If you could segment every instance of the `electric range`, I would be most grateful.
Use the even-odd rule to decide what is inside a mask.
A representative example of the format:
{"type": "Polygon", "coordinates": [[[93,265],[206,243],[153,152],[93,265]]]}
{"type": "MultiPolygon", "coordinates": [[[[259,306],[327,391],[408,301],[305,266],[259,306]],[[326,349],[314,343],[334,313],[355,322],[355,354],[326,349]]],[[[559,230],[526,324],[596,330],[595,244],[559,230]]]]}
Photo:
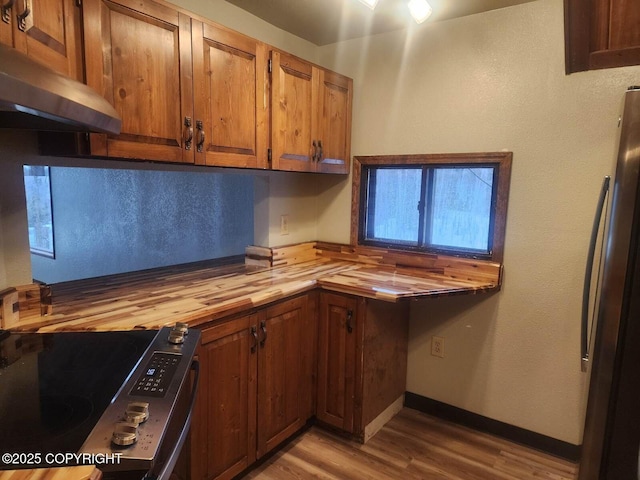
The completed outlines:
{"type": "Polygon", "coordinates": [[[193,359],[200,333],[180,324],[172,329],[167,326],[159,331],[28,333],[0,332],[0,470],[95,464],[105,473],[105,478],[124,478],[126,472],[135,472],[129,478],[160,478],[170,472],[188,431],[197,383],[197,364],[193,359]],[[196,370],[191,383],[189,371],[196,370]]]}

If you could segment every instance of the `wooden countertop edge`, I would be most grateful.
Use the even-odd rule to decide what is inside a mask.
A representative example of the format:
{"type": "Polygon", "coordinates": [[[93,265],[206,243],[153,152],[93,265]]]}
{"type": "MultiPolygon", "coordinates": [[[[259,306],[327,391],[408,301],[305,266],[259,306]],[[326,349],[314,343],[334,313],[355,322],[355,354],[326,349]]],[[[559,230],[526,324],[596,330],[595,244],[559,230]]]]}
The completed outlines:
{"type": "Polygon", "coordinates": [[[4,470],[0,471],[0,480],[96,480],[102,477],[101,473],[94,465],[84,465],[82,466],[51,468],[24,469],[18,470],[4,470]]]}
{"type": "MultiPolygon", "coordinates": [[[[212,306],[197,306],[188,312],[177,312],[165,321],[160,321],[155,307],[151,306],[147,309],[132,309],[131,316],[114,320],[109,319],[108,313],[99,312],[94,315],[83,315],[54,314],[46,317],[32,318],[12,326],[11,330],[29,332],[91,331],[156,329],[173,324],[177,321],[188,323],[192,326],[199,326],[243,313],[318,288],[325,290],[363,297],[393,303],[409,300],[417,300],[439,296],[485,293],[500,290],[500,285],[456,278],[431,274],[417,275],[415,271],[410,270],[406,272],[402,268],[391,269],[384,267],[374,268],[369,265],[361,267],[344,262],[336,262],[338,270],[324,273],[315,278],[295,278],[304,274],[305,263],[311,268],[318,263],[312,261],[300,264],[265,269],[272,275],[288,271],[295,272],[289,281],[274,285],[263,291],[238,297],[237,301],[228,299],[212,306]],[[359,285],[347,282],[351,276],[386,273],[394,272],[389,281],[382,281],[377,284],[375,279],[359,285]],[[420,291],[412,290],[406,285],[413,277],[418,282],[427,279],[442,285],[420,291]],[[393,280],[398,276],[403,280],[404,284],[394,285],[393,280]],[[344,269],[339,269],[341,263],[345,263],[344,269]]],[[[255,272],[236,274],[240,280],[245,275],[254,276],[255,272]]],[[[321,264],[334,263],[323,260],[321,264]]]]}

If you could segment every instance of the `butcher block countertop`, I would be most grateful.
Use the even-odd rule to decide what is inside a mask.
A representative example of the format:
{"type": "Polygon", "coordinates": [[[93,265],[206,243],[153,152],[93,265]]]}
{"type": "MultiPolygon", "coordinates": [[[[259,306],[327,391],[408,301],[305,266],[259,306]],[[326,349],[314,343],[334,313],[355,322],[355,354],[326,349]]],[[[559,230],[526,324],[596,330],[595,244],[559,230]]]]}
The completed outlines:
{"type": "MultiPolygon", "coordinates": [[[[460,271],[459,265],[449,265],[451,272],[442,267],[434,268],[403,267],[381,264],[368,258],[354,260],[353,253],[334,251],[331,255],[319,256],[316,243],[295,246],[295,250],[273,249],[267,263],[260,261],[220,265],[204,262],[188,265],[162,268],[51,285],[53,314],[28,319],[12,326],[11,330],[48,332],[57,331],[155,329],[181,321],[197,326],[234,314],[244,312],[316,288],[391,302],[445,295],[483,292],[499,289],[499,274],[490,269],[487,273],[468,275],[460,271]]],[[[486,271],[486,267],[467,261],[471,269],[486,271]]],[[[251,255],[254,260],[260,255],[251,255]]]]}
{"type": "Polygon", "coordinates": [[[78,466],[76,467],[44,468],[38,469],[10,470],[4,471],[0,471],[0,480],[96,480],[101,478],[101,472],[93,466],[78,466]]]}

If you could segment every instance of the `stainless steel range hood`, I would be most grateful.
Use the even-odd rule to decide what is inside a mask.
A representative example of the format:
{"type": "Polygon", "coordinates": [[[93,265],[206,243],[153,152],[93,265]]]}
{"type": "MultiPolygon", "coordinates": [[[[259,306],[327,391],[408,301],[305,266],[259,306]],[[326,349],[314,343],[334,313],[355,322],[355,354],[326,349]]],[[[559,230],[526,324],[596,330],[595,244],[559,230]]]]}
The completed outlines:
{"type": "Polygon", "coordinates": [[[121,120],[115,110],[107,101],[91,88],[77,81],[59,74],[33,61],[21,53],[4,45],[0,45],[0,128],[8,128],[62,131],[95,132],[120,134],[121,120]]]}

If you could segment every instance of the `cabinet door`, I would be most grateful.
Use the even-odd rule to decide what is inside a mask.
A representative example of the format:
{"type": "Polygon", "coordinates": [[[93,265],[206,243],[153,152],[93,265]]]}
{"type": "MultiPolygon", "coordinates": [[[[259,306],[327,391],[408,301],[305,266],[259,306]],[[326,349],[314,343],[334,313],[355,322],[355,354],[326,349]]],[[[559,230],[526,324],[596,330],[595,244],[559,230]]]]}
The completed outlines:
{"type": "Polygon", "coordinates": [[[260,321],[260,347],[258,365],[258,443],[257,453],[258,459],[287,438],[304,425],[306,419],[304,402],[307,395],[302,389],[305,383],[302,351],[305,319],[307,315],[307,297],[303,296],[280,303],[267,309],[260,321]]]}
{"type": "Polygon", "coordinates": [[[197,145],[200,133],[196,130],[195,148],[196,164],[248,168],[267,168],[267,154],[268,132],[267,116],[268,104],[265,89],[267,78],[266,46],[260,42],[222,27],[193,20],[192,25],[193,48],[195,128],[200,121],[205,140],[202,146],[197,145]]]}
{"type": "Polygon", "coordinates": [[[593,69],[608,68],[640,64],[640,2],[627,0],[565,0],[565,45],[566,67],[567,73],[593,69]]]}
{"type": "Polygon", "coordinates": [[[333,173],[348,174],[350,165],[351,123],[352,97],[352,80],[348,78],[330,71],[322,71],[320,78],[320,130],[318,134],[318,150],[317,171],[325,173],[333,173]]]}
{"type": "Polygon", "coordinates": [[[12,30],[12,25],[14,22],[13,10],[14,11],[13,7],[9,8],[6,1],[0,2],[0,43],[8,46],[13,47],[14,46],[12,30]]]}
{"type": "Polygon", "coordinates": [[[84,0],[83,13],[85,43],[87,84],[97,90],[111,103],[122,118],[121,135],[106,137],[102,151],[96,150],[92,139],[92,153],[114,157],[194,163],[193,151],[183,148],[184,119],[193,117],[191,65],[191,26],[189,17],[170,8],[150,1],[119,0],[115,2],[107,0],[84,0]]]}
{"type": "Polygon", "coordinates": [[[80,13],[73,0],[16,0],[1,22],[0,31],[0,42],[11,45],[34,60],[62,74],[83,81],[80,35],[80,13]]]}
{"type": "Polygon", "coordinates": [[[320,307],[318,353],[318,389],[317,418],[321,421],[351,433],[354,429],[354,393],[356,357],[356,311],[357,303],[355,298],[346,296],[322,292],[320,296],[320,307]]]}
{"type": "Polygon", "coordinates": [[[194,428],[201,428],[201,437],[192,442],[192,462],[194,466],[193,478],[230,479],[250,465],[255,460],[256,436],[256,376],[258,340],[255,334],[258,322],[256,314],[227,322],[202,331],[202,357],[206,359],[202,374],[205,393],[199,398],[204,400],[201,410],[205,412],[207,420],[194,428]],[[203,451],[198,442],[203,442],[205,446],[203,451]],[[198,471],[198,464],[206,463],[198,471]]]}
{"type": "Polygon", "coordinates": [[[318,103],[318,74],[319,70],[308,63],[284,53],[273,51],[271,55],[272,65],[271,83],[272,157],[272,168],[279,170],[304,171],[315,171],[315,155],[317,151],[313,146],[314,138],[313,133],[317,131],[318,114],[315,107],[318,103]]]}

